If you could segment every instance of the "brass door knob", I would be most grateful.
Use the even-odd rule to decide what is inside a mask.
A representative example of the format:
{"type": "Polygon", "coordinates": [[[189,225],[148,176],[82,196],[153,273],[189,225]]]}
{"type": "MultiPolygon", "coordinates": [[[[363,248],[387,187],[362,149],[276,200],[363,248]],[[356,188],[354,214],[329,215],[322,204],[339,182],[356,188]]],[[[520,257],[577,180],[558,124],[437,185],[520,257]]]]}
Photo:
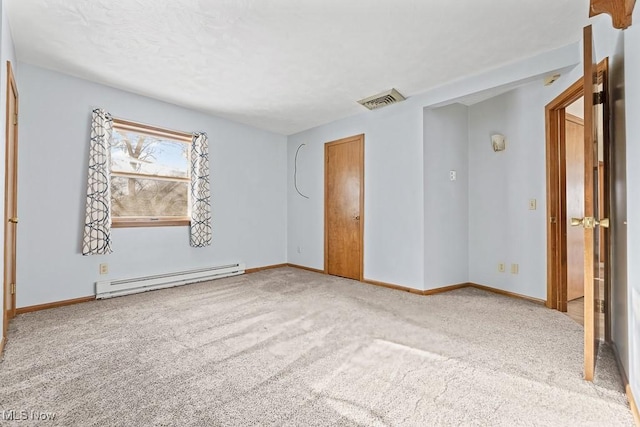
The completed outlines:
{"type": "Polygon", "coordinates": [[[595,218],[591,217],[586,217],[584,218],[571,218],[571,226],[583,226],[584,228],[591,229],[598,225],[604,228],[609,228],[610,224],[610,220],[608,218],[604,218],[600,220],[596,220],[595,218]]]}
{"type": "Polygon", "coordinates": [[[8,219],[8,222],[17,224],[19,220],[17,217],[13,217],[8,219]]]}
{"type": "Polygon", "coordinates": [[[358,221],[360,220],[360,216],[358,215],[357,215],[353,217],[353,220],[358,221]]]}
{"type": "Polygon", "coordinates": [[[574,227],[578,226],[582,226],[584,223],[584,218],[571,218],[571,226],[575,226],[574,227]]]}

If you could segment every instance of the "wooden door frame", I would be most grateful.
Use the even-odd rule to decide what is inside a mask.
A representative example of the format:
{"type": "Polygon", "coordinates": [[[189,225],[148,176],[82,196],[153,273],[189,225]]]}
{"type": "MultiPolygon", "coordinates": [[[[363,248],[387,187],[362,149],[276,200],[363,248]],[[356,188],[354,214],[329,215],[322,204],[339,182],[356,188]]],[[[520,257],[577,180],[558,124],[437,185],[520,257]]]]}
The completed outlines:
{"type": "Polygon", "coordinates": [[[329,259],[328,242],[328,217],[327,213],[328,209],[327,203],[328,193],[328,177],[326,168],[328,161],[328,150],[330,146],[359,141],[361,173],[360,176],[360,191],[359,204],[360,218],[359,225],[360,239],[359,243],[360,247],[360,270],[359,281],[364,281],[364,165],[364,146],[365,142],[364,138],[365,134],[360,134],[328,142],[324,144],[324,163],[325,167],[324,174],[325,176],[324,181],[324,273],[328,275],[328,263],[329,259]]]}
{"type": "MultiPolygon", "coordinates": [[[[547,236],[547,294],[546,307],[563,311],[567,310],[566,304],[567,292],[566,281],[560,279],[567,276],[567,262],[566,223],[567,219],[566,206],[566,160],[564,123],[565,119],[565,108],[584,95],[584,79],[580,78],[545,107],[546,133],[547,236]]],[[[608,58],[604,58],[598,65],[598,81],[606,88],[608,84],[608,58]]],[[[610,166],[609,157],[610,142],[609,137],[609,121],[604,120],[603,137],[605,163],[610,166]]],[[[610,311],[609,273],[610,267],[607,261],[605,273],[606,314],[610,311]]],[[[604,180],[605,198],[608,198],[610,172],[608,168],[604,180]]],[[[609,261],[610,248],[608,232],[606,233],[605,246],[607,250],[606,256],[609,261]]],[[[609,340],[610,334],[610,322],[605,322],[605,339],[609,340]]],[[[603,114],[610,114],[608,100],[605,100],[603,107],[603,114]]],[[[608,217],[609,203],[605,203],[606,213],[608,217]]]]}
{"type": "MultiPolygon", "coordinates": [[[[3,246],[6,248],[6,244],[8,221],[12,213],[8,211],[7,195],[9,191],[13,191],[14,203],[17,203],[17,180],[14,180],[14,188],[8,190],[7,186],[10,160],[8,155],[9,151],[9,144],[14,143],[13,170],[17,177],[18,143],[18,129],[14,122],[13,117],[9,117],[9,107],[13,92],[15,100],[15,114],[18,115],[19,99],[18,92],[12,68],[11,62],[7,60],[7,82],[6,109],[5,150],[5,195],[4,199],[5,207],[4,224],[5,230],[3,246]],[[16,126],[14,130],[14,141],[9,141],[11,126],[16,126]]],[[[11,313],[7,314],[7,303],[5,297],[11,284],[4,280],[4,273],[9,262],[14,262],[14,275],[15,273],[15,254],[8,254],[6,250],[4,254],[3,287],[3,338],[7,337],[8,321],[16,315],[16,293],[12,294],[12,308],[11,313]]]]}

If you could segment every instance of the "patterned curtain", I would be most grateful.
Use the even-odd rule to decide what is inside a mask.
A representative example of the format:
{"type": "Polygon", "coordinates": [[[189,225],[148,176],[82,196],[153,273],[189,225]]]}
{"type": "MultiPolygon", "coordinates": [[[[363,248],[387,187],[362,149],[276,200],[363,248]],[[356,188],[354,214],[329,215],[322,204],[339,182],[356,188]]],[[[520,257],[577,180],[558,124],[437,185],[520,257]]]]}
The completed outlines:
{"type": "Polygon", "coordinates": [[[211,245],[212,238],[209,178],[208,139],[206,133],[202,132],[193,133],[191,152],[191,214],[190,245],[193,247],[203,247],[211,245]]]}
{"type": "Polygon", "coordinates": [[[82,255],[107,254],[112,253],[111,244],[111,213],[110,164],[110,144],[113,120],[110,114],[101,109],[95,109],[92,114],[91,135],[89,157],[86,216],[83,239],[82,255]]]}

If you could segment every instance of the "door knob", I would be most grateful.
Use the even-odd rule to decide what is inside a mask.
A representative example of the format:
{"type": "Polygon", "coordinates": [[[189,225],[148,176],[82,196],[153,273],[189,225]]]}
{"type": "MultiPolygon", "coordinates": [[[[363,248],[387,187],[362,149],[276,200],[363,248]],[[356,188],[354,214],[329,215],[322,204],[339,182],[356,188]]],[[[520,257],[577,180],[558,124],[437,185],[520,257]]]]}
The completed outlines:
{"type": "Polygon", "coordinates": [[[571,226],[583,226],[584,228],[591,229],[598,225],[604,228],[609,228],[610,224],[610,220],[608,218],[604,218],[600,220],[598,220],[592,217],[587,217],[583,218],[571,218],[571,226]]]}
{"type": "Polygon", "coordinates": [[[353,220],[358,221],[360,220],[360,216],[358,215],[357,215],[353,217],[353,220]]]}
{"type": "Polygon", "coordinates": [[[19,220],[17,217],[13,217],[8,219],[8,222],[17,224],[19,220]]]}
{"type": "Polygon", "coordinates": [[[574,227],[578,226],[582,226],[584,223],[584,218],[573,218],[572,216],[571,221],[571,226],[575,226],[574,227]]]}

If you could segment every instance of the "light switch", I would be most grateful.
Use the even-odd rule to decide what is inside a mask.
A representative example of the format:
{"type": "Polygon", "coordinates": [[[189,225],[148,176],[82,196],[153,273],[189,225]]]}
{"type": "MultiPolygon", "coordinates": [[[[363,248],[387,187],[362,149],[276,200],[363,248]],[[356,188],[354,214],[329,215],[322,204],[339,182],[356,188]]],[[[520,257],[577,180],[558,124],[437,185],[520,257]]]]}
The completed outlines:
{"type": "Polygon", "coordinates": [[[529,199],[529,210],[536,210],[537,208],[537,200],[535,199],[529,199]]]}

